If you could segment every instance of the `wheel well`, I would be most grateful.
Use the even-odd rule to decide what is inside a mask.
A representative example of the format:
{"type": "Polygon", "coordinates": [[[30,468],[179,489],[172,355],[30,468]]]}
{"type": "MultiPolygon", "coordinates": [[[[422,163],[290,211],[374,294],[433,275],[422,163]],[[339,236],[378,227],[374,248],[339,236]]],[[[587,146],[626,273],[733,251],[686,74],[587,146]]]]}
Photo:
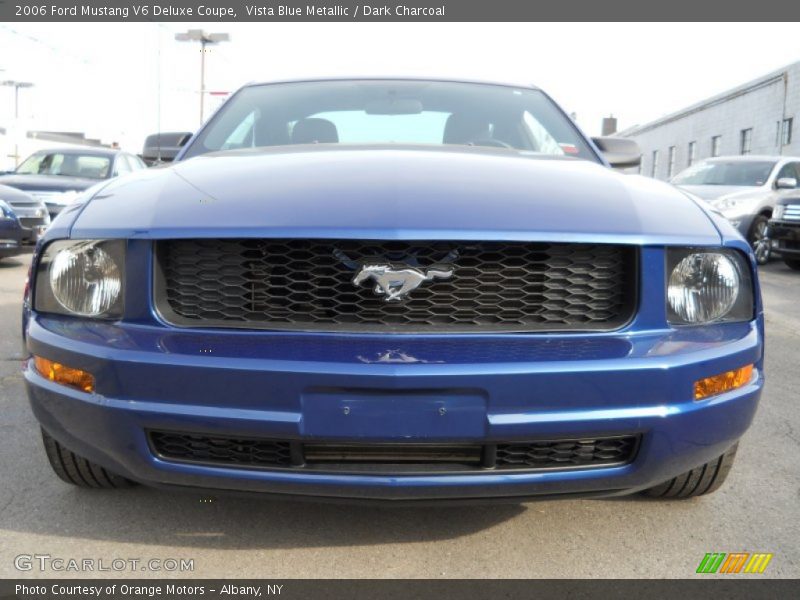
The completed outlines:
{"type": "Polygon", "coordinates": [[[768,208],[763,208],[759,214],[760,215],[762,215],[768,217],[768,218],[772,216],[772,209],[768,208]]]}

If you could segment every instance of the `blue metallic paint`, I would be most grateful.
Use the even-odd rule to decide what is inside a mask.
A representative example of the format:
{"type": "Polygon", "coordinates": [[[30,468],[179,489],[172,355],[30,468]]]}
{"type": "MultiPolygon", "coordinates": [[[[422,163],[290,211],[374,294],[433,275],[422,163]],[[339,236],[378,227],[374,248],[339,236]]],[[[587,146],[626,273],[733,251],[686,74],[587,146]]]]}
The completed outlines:
{"type": "Polygon", "coordinates": [[[22,253],[22,242],[24,234],[24,230],[18,219],[14,218],[3,218],[2,210],[0,213],[0,259],[15,256],[22,253]]]}
{"type": "Polygon", "coordinates": [[[482,239],[576,241],[645,244],[718,245],[720,236],[699,207],[676,189],[649,179],[621,174],[586,160],[524,157],[510,151],[473,148],[455,150],[413,147],[339,147],[331,145],[233,152],[195,158],[166,169],[158,169],[110,183],[87,205],[70,231],[73,238],[126,237],[140,239],[216,236],[235,237],[319,237],[401,239],[482,239]]]}
{"type": "Polygon", "coordinates": [[[27,367],[25,377],[33,409],[45,429],[72,450],[131,479],[153,484],[351,498],[394,499],[479,498],[577,493],[620,494],[649,487],[720,455],[744,433],[753,418],[763,382],[763,317],[755,264],[749,248],[724,219],[707,213],[676,188],[643,178],[617,174],[600,165],[582,161],[525,158],[490,150],[442,151],[413,148],[296,149],[203,157],[114,181],[57,218],[43,243],[66,237],[128,237],[125,318],[115,323],[25,312],[24,323],[28,351],[94,373],[98,393],[88,394],[52,384],[27,367]],[[634,319],[620,330],[609,333],[437,335],[396,335],[179,329],[165,325],[152,308],[152,238],[212,236],[532,240],[631,243],[640,246],[639,306],[634,319]],[[196,430],[220,434],[385,441],[414,439],[501,440],[642,433],[644,439],[634,462],[620,467],[536,472],[388,476],[236,469],[166,462],[154,456],[145,440],[144,428],[196,430]],[[665,307],[665,246],[728,246],[747,254],[754,273],[756,316],[752,322],[676,328],[667,325],[665,307]],[[757,376],[745,387],[700,403],[691,400],[694,380],[755,362],[757,376]],[[385,400],[405,421],[370,431],[362,426],[339,426],[342,402],[357,399],[371,417],[381,420],[371,396],[385,400]],[[410,403],[424,409],[428,402],[454,410],[454,418],[422,422],[402,408],[410,403]]]}

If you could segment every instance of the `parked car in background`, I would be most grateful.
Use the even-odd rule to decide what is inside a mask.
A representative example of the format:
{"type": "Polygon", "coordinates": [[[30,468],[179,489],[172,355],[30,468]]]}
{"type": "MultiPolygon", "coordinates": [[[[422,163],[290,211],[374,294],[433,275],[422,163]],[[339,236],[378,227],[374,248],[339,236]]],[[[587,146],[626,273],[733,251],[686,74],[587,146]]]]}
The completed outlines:
{"type": "Polygon", "coordinates": [[[5,202],[0,199],[0,259],[18,255],[22,250],[23,228],[12,208],[5,202]]]}
{"type": "Polygon", "coordinates": [[[138,156],[116,149],[94,148],[60,148],[38,151],[30,156],[11,174],[0,176],[0,183],[23,190],[35,197],[44,201],[51,217],[55,217],[65,206],[73,202],[79,194],[100,181],[146,168],[145,164],[138,156]]]}
{"type": "Polygon", "coordinates": [[[14,213],[22,229],[21,238],[23,243],[34,243],[41,237],[49,225],[51,220],[46,206],[43,200],[34,197],[27,193],[12,187],[0,184],[0,200],[4,201],[14,213]]]}
{"type": "Polygon", "coordinates": [[[403,501],[616,495],[643,491],[654,497],[687,498],[713,492],[733,465],[737,443],[752,421],[763,385],[763,315],[753,251],[726,220],[672,185],[611,169],[637,165],[641,152],[631,139],[587,138],[547,95],[536,87],[455,81],[361,79],[252,84],[237,92],[178,153],[172,165],[107,183],[99,194],[85,193],[81,210],[64,211],[37,247],[23,313],[27,390],[54,473],[81,487],[118,488],[138,482],[173,488],[199,487],[300,496],[403,501]]]}
{"type": "Polygon", "coordinates": [[[780,199],[773,212],[772,218],[769,222],[768,236],[780,254],[785,264],[795,270],[800,270],[800,193],[796,193],[780,199]]]}
{"type": "Polygon", "coordinates": [[[754,250],[759,264],[764,264],[769,261],[771,248],[769,241],[765,239],[768,221],[778,200],[787,194],[793,193],[800,180],[800,157],[785,157],[748,155],[711,158],[701,161],[674,177],[671,182],[705,200],[726,217],[750,243],[754,250]]]}

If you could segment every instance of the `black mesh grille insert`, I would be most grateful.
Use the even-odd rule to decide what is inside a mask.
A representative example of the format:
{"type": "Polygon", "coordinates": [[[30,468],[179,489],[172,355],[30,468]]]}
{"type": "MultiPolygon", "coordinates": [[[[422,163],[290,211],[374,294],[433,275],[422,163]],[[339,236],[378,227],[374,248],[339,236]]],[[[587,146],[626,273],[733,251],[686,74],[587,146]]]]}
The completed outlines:
{"type": "Polygon", "coordinates": [[[158,455],[170,459],[206,463],[218,463],[245,466],[268,466],[272,467],[289,466],[291,462],[289,442],[254,439],[243,439],[223,437],[212,437],[202,434],[194,434],[159,432],[150,432],[150,438],[154,449],[158,455]]]}
{"type": "Polygon", "coordinates": [[[560,441],[549,441],[501,444],[497,445],[497,467],[502,468],[551,468],[561,466],[584,466],[618,464],[628,462],[635,450],[637,438],[633,436],[622,437],[560,441]]]}
{"type": "Polygon", "coordinates": [[[384,444],[330,442],[318,441],[310,442],[212,436],[208,434],[149,431],[152,449],[161,459],[231,466],[262,468],[282,467],[320,471],[336,471],[355,466],[377,469],[393,466],[399,472],[410,465],[431,470],[481,470],[485,469],[524,470],[570,468],[618,465],[633,461],[640,437],[635,435],[599,438],[521,442],[492,444],[400,443],[384,444]]]}
{"type": "Polygon", "coordinates": [[[617,328],[629,320],[635,307],[636,255],[634,247],[596,244],[513,243],[497,242],[413,242],[333,240],[204,239],[158,241],[157,246],[156,302],[164,318],[176,325],[292,329],[428,331],[433,330],[605,330],[617,328]],[[355,285],[352,278],[363,264],[387,263],[396,268],[404,265],[425,271],[435,265],[454,269],[451,277],[426,280],[400,302],[387,302],[374,292],[374,280],[355,285]]]}

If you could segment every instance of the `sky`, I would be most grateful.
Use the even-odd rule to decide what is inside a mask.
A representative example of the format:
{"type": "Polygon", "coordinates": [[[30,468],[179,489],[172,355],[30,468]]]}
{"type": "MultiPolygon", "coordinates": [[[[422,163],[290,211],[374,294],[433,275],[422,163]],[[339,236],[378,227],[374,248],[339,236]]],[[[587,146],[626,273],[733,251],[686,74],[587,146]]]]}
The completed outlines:
{"type": "MultiPolygon", "coordinates": [[[[20,127],[36,130],[79,131],[138,153],[147,134],[159,131],[193,131],[199,126],[200,53],[198,44],[174,41],[174,34],[191,28],[230,33],[231,41],[212,48],[206,55],[206,89],[229,93],[246,82],[312,76],[383,75],[449,76],[534,84],[546,90],[591,135],[598,135],[603,116],[616,115],[620,129],[650,121],[800,59],[800,44],[795,23],[621,23],[358,23],[61,23],[0,23],[0,78],[33,82],[36,87],[19,91],[20,127]]],[[[0,127],[14,127],[14,104],[12,88],[0,87],[0,127]]],[[[220,104],[222,96],[210,96],[205,104],[212,109],[220,104]]]]}

